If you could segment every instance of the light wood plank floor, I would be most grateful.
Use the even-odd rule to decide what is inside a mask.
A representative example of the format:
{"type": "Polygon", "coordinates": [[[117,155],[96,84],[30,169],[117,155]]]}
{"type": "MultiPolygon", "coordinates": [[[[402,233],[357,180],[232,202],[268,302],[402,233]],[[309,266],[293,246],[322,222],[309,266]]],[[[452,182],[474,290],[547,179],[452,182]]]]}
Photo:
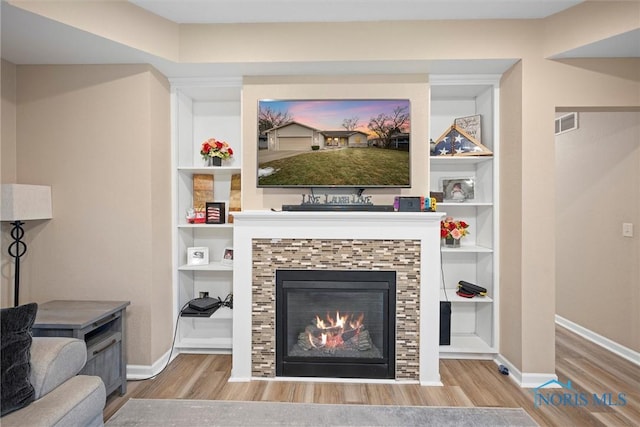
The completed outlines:
{"type": "Polygon", "coordinates": [[[505,407],[523,407],[541,426],[640,426],[640,371],[639,367],[558,326],[556,330],[556,374],[563,383],[570,379],[576,393],[599,393],[612,392],[615,398],[618,393],[625,393],[626,402],[625,406],[599,406],[592,404],[570,407],[542,406],[535,408],[533,390],[519,388],[506,376],[500,375],[494,362],[469,360],[442,360],[439,367],[444,387],[422,387],[418,385],[321,383],[266,381],[253,381],[249,383],[228,383],[231,367],[231,355],[180,354],[156,379],[141,381],[129,381],[126,396],[119,396],[115,392],[108,399],[104,414],[105,422],[130,398],[163,399],[190,399],[332,403],[387,405],[505,407]]]}

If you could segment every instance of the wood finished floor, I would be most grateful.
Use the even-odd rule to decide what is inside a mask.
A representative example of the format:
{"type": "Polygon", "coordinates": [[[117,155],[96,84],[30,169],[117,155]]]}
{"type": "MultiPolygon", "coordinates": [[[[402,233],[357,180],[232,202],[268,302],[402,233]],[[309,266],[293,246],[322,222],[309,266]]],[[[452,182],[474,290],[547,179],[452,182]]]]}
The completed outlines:
{"type": "Polygon", "coordinates": [[[500,374],[493,361],[461,360],[443,360],[439,363],[443,387],[422,387],[416,384],[363,384],[257,381],[246,383],[228,383],[231,367],[231,355],[211,355],[183,354],[178,356],[165,371],[154,379],[143,381],[129,381],[126,396],[119,396],[114,393],[108,398],[104,416],[106,422],[129,398],[162,399],[188,399],[366,404],[375,405],[456,406],[475,407],[522,407],[542,426],[640,426],[640,371],[639,367],[560,327],[556,327],[556,374],[563,383],[570,379],[576,393],[625,393],[627,403],[623,406],[597,406],[590,403],[585,406],[564,407],[542,406],[535,408],[532,389],[521,389],[507,377],[500,374]]]}

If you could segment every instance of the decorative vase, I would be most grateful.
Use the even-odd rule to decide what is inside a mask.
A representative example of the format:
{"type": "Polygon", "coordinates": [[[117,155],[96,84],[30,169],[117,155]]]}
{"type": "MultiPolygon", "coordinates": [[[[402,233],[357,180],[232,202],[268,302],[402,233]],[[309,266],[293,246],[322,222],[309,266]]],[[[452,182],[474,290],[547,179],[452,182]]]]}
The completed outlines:
{"type": "Polygon", "coordinates": [[[454,248],[459,248],[460,246],[460,240],[462,239],[456,239],[452,237],[447,237],[443,239],[444,245],[444,246],[454,248]]]}
{"type": "Polygon", "coordinates": [[[209,156],[207,165],[210,166],[221,166],[222,164],[222,159],[219,157],[210,157],[209,156]]]}

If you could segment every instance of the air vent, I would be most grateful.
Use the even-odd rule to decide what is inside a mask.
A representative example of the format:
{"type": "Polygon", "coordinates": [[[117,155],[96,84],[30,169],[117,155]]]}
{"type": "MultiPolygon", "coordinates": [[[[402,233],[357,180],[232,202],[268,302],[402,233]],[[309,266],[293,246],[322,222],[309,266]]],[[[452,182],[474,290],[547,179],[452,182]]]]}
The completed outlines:
{"type": "Polygon", "coordinates": [[[578,116],[577,112],[572,112],[559,117],[555,119],[555,135],[557,135],[578,129],[578,116]]]}

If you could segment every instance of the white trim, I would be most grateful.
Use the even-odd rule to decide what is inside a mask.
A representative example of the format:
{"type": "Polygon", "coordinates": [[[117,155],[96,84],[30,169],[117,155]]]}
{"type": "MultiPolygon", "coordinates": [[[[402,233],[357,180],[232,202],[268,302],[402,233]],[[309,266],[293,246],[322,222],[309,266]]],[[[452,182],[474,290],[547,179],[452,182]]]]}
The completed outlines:
{"type": "Polygon", "coordinates": [[[471,75],[459,74],[429,74],[429,84],[434,86],[451,85],[487,85],[498,86],[500,82],[501,74],[475,74],[471,75]]]}
{"type": "MultiPolygon", "coordinates": [[[[342,378],[316,377],[267,377],[269,378],[261,377],[251,377],[251,381],[289,382],[322,383],[335,383],[358,384],[418,384],[419,382],[415,380],[376,379],[342,378]]],[[[431,385],[438,385],[442,386],[441,382],[440,384],[428,384],[431,385]]]]}
{"type": "MultiPolygon", "coordinates": [[[[499,354],[494,360],[497,366],[503,365],[509,369],[509,378],[521,388],[535,388],[548,382],[554,380],[558,380],[557,374],[543,373],[523,373],[513,364],[507,359],[503,355],[499,354]]],[[[549,388],[553,388],[554,386],[550,384],[549,388]]]]}
{"type": "MultiPolygon", "coordinates": [[[[558,378],[556,374],[538,373],[523,373],[521,378],[521,382],[520,386],[523,388],[537,388],[546,383],[550,381],[558,381],[558,378]]],[[[550,384],[544,387],[547,388],[560,388],[560,385],[556,384],[550,384]]]]}
{"type": "Polygon", "coordinates": [[[563,317],[556,315],[555,320],[556,324],[567,329],[572,332],[592,342],[617,355],[625,359],[638,366],[640,366],[640,353],[635,351],[599,334],[598,334],[563,317]]]}
{"type": "MultiPolygon", "coordinates": [[[[127,380],[137,380],[149,378],[159,374],[165,367],[168,363],[167,361],[171,352],[171,348],[163,355],[151,365],[132,365],[128,364],[126,368],[126,374],[127,380]]],[[[171,359],[169,362],[175,358],[179,353],[173,352],[171,359]]]]}

